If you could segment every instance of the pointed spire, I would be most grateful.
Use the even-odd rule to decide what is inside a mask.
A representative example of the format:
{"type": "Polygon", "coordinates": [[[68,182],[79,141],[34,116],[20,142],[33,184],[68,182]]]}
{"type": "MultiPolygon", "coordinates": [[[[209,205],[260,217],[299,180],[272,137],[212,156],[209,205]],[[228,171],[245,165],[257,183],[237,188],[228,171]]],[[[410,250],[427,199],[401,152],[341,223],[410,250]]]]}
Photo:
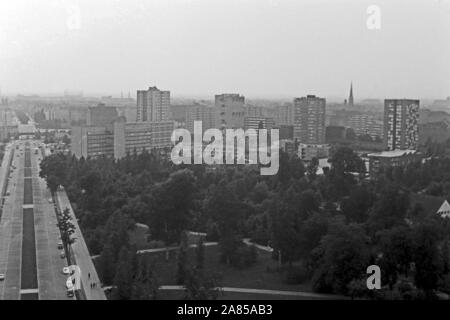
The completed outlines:
{"type": "Polygon", "coordinates": [[[350,93],[349,96],[349,101],[348,101],[350,106],[353,106],[354,104],[353,90],[353,86],[351,81],[350,93]]]}

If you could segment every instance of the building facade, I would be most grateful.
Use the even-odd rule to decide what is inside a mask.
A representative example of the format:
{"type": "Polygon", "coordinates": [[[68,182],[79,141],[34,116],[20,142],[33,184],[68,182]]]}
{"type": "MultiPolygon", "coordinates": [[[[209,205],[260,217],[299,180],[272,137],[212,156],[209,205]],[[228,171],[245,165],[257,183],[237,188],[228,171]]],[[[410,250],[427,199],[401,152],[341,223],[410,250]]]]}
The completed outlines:
{"type": "Polygon", "coordinates": [[[216,123],[215,117],[216,113],[216,108],[205,105],[196,104],[191,106],[186,106],[185,113],[186,111],[185,121],[185,125],[187,130],[192,133],[194,132],[194,121],[202,121],[202,128],[203,132],[210,128],[214,128],[216,123]]]}
{"type": "Polygon", "coordinates": [[[73,126],[71,132],[71,152],[78,158],[96,157],[104,155],[107,156],[114,156],[114,134],[105,127],[91,126],[73,126]]]}
{"type": "Polygon", "coordinates": [[[369,162],[369,176],[373,177],[380,173],[382,169],[389,167],[393,167],[406,166],[407,164],[421,160],[421,155],[415,150],[394,150],[390,151],[385,151],[377,153],[368,154],[369,162]]]}
{"type": "Polygon", "coordinates": [[[113,122],[117,120],[119,116],[116,108],[112,107],[107,107],[105,104],[101,103],[94,107],[89,107],[87,115],[87,126],[102,126],[112,128],[113,122]]]}
{"type": "Polygon", "coordinates": [[[145,122],[127,123],[125,118],[121,118],[113,123],[113,128],[111,131],[106,127],[92,126],[80,126],[72,127],[71,140],[71,151],[77,158],[84,157],[97,157],[102,155],[119,159],[135,152],[139,154],[145,150],[150,151],[154,149],[160,150],[172,147],[171,137],[174,127],[174,121],[158,122],[145,122]]]}
{"type": "Polygon", "coordinates": [[[137,90],[137,103],[136,122],[143,122],[148,121],[152,122],[163,121],[168,121],[170,117],[170,91],[162,91],[155,87],[151,87],[147,90],[137,90]]]}
{"type": "Polygon", "coordinates": [[[246,116],[244,120],[244,128],[245,130],[250,129],[256,129],[254,130],[263,129],[271,129],[275,126],[275,122],[273,118],[263,117],[246,116]]]}
{"type": "Polygon", "coordinates": [[[377,137],[382,138],[384,133],[383,122],[370,115],[364,114],[357,114],[349,116],[347,123],[348,127],[352,128],[356,135],[369,135],[373,139],[377,137]]]}
{"type": "Polygon", "coordinates": [[[290,105],[284,105],[277,108],[276,107],[275,116],[275,120],[276,124],[280,126],[283,125],[294,125],[295,114],[293,105],[289,104],[290,105]]]}
{"type": "Polygon", "coordinates": [[[313,95],[308,95],[307,97],[297,98],[294,99],[295,120],[294,123],[294,139],[301,143],[308,144],[325,144],[325,123],[326,101],[324,98],[320,98],[313,95]]]}
{"type": "Polygon", "coordinates": [[[419,109],[420,101],[418,100],[404,99],[386,99],[384,107],[384,137],[386,150],[394,150],[398,149],[402,150],[411,149],[416,150],[418,143],[418,129],[419,109]]]}
{"type": "Polygon", "coordinates": [[[215,101],[216,123],[215,127],[221,129],[228,129],[244,128],[244,121],[246,113],[245,102],[245,97],[238,94],[223,94],[215,96],[215,101]]]}
{"type": "Polygon", "coordinates": [[[298,157],[302,160],[306,161],[310,161],[314,158],[320,159],[322,158],[326,158],[329,156],[330,146],[325,144],[321,145],[317,144],[304,144],[300,143],[298,149],[298,157]]]}

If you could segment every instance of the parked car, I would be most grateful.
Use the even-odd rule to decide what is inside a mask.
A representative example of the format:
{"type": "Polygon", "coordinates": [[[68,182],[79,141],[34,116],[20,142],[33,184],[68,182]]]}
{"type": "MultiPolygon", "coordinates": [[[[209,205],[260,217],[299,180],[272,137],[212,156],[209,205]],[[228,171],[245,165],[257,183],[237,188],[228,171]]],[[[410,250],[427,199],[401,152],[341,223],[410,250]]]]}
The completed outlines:
{"type": "Polygon", "coordinates": [[[69,289],[73,289],[74,287],[73,282],[71,278],[70,278],[66,280],[66,288],[69,289]]]}
{"type": "Polygon", "coordinates": [[[61,251],[60,254],[61,259],[63,259],[67,256],[65,256],[65,252],[63,251],[61,251]]]}
{"type": "Polygon", "coordinates": [[[64,267],[62,271],[63,274],[65,275],[69,275],[70,274],[70,270],[69,267],[64,267]]]}
{"type": "Polygon", "coordinates": [[[74,297],[74,290],[72,289],[67,289],[67,297],[71,298],[74,297]]]}
{"type": "Polygon", "coordinates": [[[62,241],[58,241],[58,249],[61,249],[59,250],[63,249],[63,242],[62,241]]]}
{"type": "Polygon", "coordinates": [[[0,274],[0,281],[6,280],[5,279],[5,274],[0,274]]]}

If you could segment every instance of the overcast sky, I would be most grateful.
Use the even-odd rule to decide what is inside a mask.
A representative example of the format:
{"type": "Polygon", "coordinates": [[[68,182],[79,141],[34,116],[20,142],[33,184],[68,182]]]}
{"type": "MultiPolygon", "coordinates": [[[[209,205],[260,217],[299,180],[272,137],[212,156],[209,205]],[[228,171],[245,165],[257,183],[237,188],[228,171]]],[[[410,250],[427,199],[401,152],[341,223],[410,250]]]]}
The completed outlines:
{"type": "Polygon", "coordinates": [[[336,0],[163,0],[0,0],[0,86],[4,94],[29,93],[62,93],[66,90],[82,90],[86,93],[125,94],[154,85],[172,92],[173,96],[194,95],[209,96],[224,92],[237,92],[249,97],[287,97],[314,94],[321,96],[345,97],[353,80],[356,98],[377,97],[443,98],[450,95],[450,0],[390,0],[386,1],[336,0]],[[377,5],[381,10],[381,29],[369,30],[366,23],[369,16],[366,11],[369,5],[377,5]]]}

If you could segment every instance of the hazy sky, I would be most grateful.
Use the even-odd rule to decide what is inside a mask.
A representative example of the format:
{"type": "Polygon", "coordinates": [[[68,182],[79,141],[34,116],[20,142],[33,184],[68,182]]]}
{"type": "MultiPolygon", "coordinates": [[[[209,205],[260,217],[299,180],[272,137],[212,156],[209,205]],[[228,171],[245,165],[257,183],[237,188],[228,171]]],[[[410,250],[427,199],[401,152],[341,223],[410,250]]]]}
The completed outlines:
{"type": "Polygon", "coordinates": [[[343,97],[348,94],[350,81],[354,82],[355,98],[379,97],[443,98],[450,95],[450,0],[389,0],[385,1],[337,0],[164,0],[0,0],[0,86],[4,94],[29,93],[61,93],[65,90],[82,90],[86,93],[108,93],[118,96],[122,90],[125,94],[154,85],[172,92],[172,96],[189,95],[212,96],[216,93],[237,92],[249,97],[288,97],[309,94],[343,97]],[[369,5],[377,5],[381,10],[381,29],[369,30],[366,24],[369,15],[366,11],[369,5]]]}

